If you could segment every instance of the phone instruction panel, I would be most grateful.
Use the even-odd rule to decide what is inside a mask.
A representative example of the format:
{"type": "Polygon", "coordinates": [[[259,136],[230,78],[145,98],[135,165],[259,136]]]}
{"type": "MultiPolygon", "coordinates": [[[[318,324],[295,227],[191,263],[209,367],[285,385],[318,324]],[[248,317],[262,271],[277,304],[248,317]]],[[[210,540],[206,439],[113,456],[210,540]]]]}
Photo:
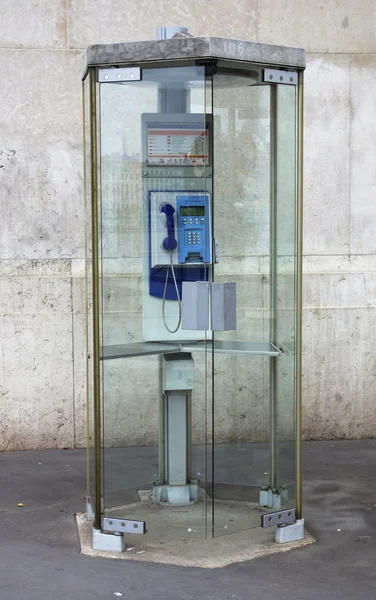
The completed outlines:
{"type": "Polygon", "coordinates": [[[208,165],[208,130],[204,128],[156,128],[148,128],[148,164],[153,165],[164,165],[195,166],[208,165]]]}

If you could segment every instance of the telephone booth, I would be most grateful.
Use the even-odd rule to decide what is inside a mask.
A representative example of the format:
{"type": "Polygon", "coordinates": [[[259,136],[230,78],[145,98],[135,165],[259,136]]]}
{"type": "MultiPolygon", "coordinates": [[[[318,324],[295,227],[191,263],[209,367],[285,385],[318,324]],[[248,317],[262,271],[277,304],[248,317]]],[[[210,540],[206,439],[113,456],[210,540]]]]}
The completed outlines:
{"type": "Polygon", "coordinates": [[[214,37],[192,37],[185,28],[159,28],[156,41],[90,46],[83,75],[85,170],[86,242],[88,476],[87,511],[93,522],[93,548],[120,552],[142,536],[144,546],[180,538],[205,540],[247,532],[250,546],[256,529],[275,527],[275,542],[288,542],[304,538],[301,485],[302,152],[304,50],[214,37]]]}

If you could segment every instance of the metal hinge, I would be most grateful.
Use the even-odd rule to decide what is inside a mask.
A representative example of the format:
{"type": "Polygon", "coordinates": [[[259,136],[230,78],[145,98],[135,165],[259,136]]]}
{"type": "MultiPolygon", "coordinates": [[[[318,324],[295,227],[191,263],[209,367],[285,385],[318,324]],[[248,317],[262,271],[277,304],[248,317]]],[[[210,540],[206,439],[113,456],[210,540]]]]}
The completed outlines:
{"type": "Polygon", "coordinates": [[[286,71],[278,69],[264,69],[263,77],[263,81],[269,83],[275,83],[289,85],[298,85],[298,73],[295,71],[286,71]]]}
{"type": "Polygon", "coordinates": [[[140,67],[130,67],[126,68],[98,68],[98,83],[120,83],[136,81],[141,81],[141,71],[140,67]]]}
{"type": "Polygon", "coordinates": [[[196,61],[196,65],[199,66],[203,66],[205,69],[205,75],[207,76],[211,76],[216,74],[217,72],[217,63],[218,63],[217,59],[211,58],[208,58],[204,59],[200,59],[196,61]]]}
{"type": "Polygon", "coordinates": [[[102,530],[110,532],[116,532],[132,534],[137,534],[144,535],[146,532],[146,523],[142,521],[137,521],[121,519],[110,518],[102,517],[102,530]]]}
{"type": "Polygon", "coordinates": [[[266,527],[273,527],[293,523],[296,521],[296,514],[295,509],[288,509],[276,512],[266,514],[262,515],[261,520],[261,527],[265,528],[266,527]]]}

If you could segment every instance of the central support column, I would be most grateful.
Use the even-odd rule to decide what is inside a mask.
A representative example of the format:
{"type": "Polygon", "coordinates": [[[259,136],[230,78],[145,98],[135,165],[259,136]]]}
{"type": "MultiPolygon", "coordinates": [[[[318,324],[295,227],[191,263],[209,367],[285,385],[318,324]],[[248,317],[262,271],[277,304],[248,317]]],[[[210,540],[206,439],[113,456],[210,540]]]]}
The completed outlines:
{"type": "Polygon", "coordinates": [[[163,410],[164,414],[161,420],[160,445],[164,443],[164,469],[162,475],[163,479],[154,483],[153,488],[153,501],[157,503],[177,506],[192,504],[200,498],[199,481],[190,479],[191,469],[191,395],[194,385],[194,362],[190,353],[176,353],[163,356],[163,389],[164,397],[163,410]]]}

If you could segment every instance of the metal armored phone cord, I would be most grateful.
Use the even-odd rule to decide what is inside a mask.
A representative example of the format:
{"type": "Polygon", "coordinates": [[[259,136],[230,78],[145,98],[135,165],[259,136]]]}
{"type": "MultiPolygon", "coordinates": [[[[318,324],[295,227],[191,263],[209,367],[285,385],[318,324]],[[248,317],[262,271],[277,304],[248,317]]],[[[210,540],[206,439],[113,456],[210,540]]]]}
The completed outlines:
{"type": "Polygon", "coordinates": [[[181,323],[182,313],[182,309],[180,296],[178,287],[176,279],[172,256],[172,251],[170,251],[170,266],[167,266],[166,272],[166,276],[164,289],[162,307],[162,317],[163,323],[167,331],[172,334],[177,332],[179,328],[181,323]],[[166,321],[165,308],[165,304],[167,287],[169,271],[170,267],[172,274],[173,278],[178,301],[179,313],[178,323],[175,329],[170,329],[166,321]]]}

